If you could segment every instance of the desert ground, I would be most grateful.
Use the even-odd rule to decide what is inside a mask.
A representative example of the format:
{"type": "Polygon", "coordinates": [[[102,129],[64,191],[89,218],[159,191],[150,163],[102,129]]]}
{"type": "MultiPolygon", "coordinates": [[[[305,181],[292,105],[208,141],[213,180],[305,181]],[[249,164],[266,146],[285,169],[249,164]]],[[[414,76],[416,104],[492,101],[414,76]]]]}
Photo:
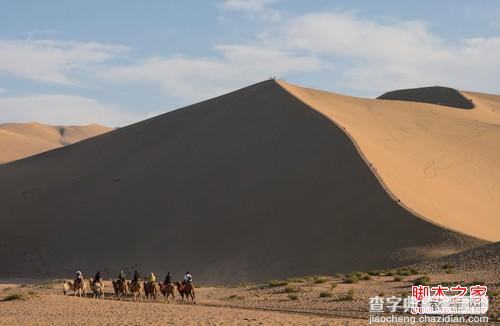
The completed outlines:
{"type": "Polygon", "coordinates": [[[166,302],[164,298],[153,301],[134,302],[131,298],[116,299],[112,291],[110,281],[105,281],[106,296],[103,300],[91,298],[89,293],[87,298],[73,297],[72,293],[66,296],[62,295],[62,281],[29,282],[21,285],[18,279],[15,284],[3,283],[0,287],[0,300],[8,300],[0,302],[0,325],[20,324],[25,325],[117,325],[137,325],[146,322],[152,325],[179,324],[188,325],[367,325],[369,314],[368,309],[368,301],[370,297],[409,296],[414,281],[424,276],[429,277],[431,284],[474,284],[479,282],[488,285],[490,297],[489,324],[498,323],[500,316],[498,296],[500,288],[499,269],[486,271],[456,271],[449,265],[443,266],[439,270],[429,273],[408,268],[394,270],[359,272],[345,275],[296,277],[285,280],[274,280],[261,284],[245,284],[233,286],[210,286],[206,285],[196,288],[196,304],[182,303],[177,293],[174,301],[166,302]]]}
{"type": "Polygon", "coordinates": [[[40,153],[63,146],[75,143],[82,140],[113,130],[110,128],[96,124],[81,126],[56,126],[33,122],[31,123],[4,123],[0,124],[0,164],[6,163],[40,153]]]}

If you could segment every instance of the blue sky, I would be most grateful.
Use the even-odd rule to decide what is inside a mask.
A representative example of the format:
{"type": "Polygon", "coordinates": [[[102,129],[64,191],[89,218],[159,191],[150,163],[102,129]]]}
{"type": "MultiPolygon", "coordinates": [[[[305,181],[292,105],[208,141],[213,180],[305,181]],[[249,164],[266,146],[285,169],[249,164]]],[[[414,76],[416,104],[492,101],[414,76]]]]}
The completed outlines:
{"type": "Polygon", "coordinates": [[[56,124],[84,124],[95,122],[112,126],[121,126],[248,85],[273,76],[283,78],[290,82],[349,95],[373,97],[387,90],[436,84],[500,94],[500,3],[496,1],[314,1],[282,0],[158,1],[21,1],[0,1],[0,123],[34,121],[56,124]]]}

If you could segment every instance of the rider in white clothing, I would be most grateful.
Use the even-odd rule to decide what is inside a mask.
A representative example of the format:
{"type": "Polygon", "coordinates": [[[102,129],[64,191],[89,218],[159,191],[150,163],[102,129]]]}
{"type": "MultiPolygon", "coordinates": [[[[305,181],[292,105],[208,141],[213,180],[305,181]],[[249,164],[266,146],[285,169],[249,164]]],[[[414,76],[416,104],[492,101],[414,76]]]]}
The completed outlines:
{"type": "Polygon", "coordinates": [[[187,283],[191,283],[192,281],[192,275],[188,272],[187,271],[184,277],[184,282],[187,283]]]}

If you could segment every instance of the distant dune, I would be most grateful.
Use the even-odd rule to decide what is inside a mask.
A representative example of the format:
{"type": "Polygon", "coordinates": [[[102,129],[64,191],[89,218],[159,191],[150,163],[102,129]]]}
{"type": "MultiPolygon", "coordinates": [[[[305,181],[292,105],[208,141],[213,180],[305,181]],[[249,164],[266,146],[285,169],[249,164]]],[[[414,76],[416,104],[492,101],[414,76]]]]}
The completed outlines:
{"type": "Polygon", "coordinates": [[[490,241],[500,240],[500,139],[500,96],[475,93],[464,93],[475,105],[474,109],[463,110],[450,107],[404,101],[362,99],[330,93],[279,82],[289,92],[344,129],[356,143],[361,153],[374,168],[377,174],[386,187],[404,206],[423,218],[441,226],[490,241]]]}
{"type": "Polygon", "coordinates": [[[426,87],[410,89],[397,90],[388,92],[378,97],[378,99],[408,101],[418,102],[441,105],[464,109],[470,109],[474,108],[474,104],[457,90],[452,88],[437,86],[432,87],[426,87]]]}
{"type": "MultiPolygon", "coordinates": [[[[77,268],[89,273],[99,270],[110,277],[121,269],[163,273],[170,270],[178,277],[187,270],[194,273],[196,280],[210,283],[262,280],[292,276],[387,268],[456,252],[485,242],[438,226],[434,222],[488,238],[498,237],[498,230],[488,216],[491,208],[476,206],[482,202],[470,189],[451,179],[434,183],[434,190],[425,183],[414,183],[426,174],[441,176],[441,166],[448,163],[444,151],[456,160],[449,142],[433,148],[434,129],[413,135],[412,130],[440,124],[452,124],[447,134],[464,148],[477,148],[455,134],[456,115],[470,110],[446,110],[441,122],[432,122],[440,116],[423,104],[405,104],[394,101],[362,100],[304,89],[270,80],[77,143],[35,156],[0,166],[0,211],[9,213],[1,215],[0,242],[0,276],[72,276],[77,268]],[[430,206],[426,213],[442,213],[425,220],[412,214],[389,196],[347,135],[331,121],[343,121],[394,192],[414,208],[430,206]],[[422,166],[436,150],[442,150],[440,159],[422,172],[422,166]],[[322,115],[298,99],[314,104],[325,104],[322,115]],[[450,192],[441,197],[453,201],[454,205],[435,195],[441,190],[450,192]],[[482,221],[476,228],[468,219],[472,216],[482,221]],[[390,111],[379,117],[373,112],[386,110],[390,111]],[[468,215],[468,204],[478,215],[468,215]],[[414,139],[422,134],[421,144],[414,139]],[[437,202],[428,204],[428,196],[437,202]],[[416,196],[413,203],[406,196],[416,196]]],[[[482,175],[468,176],[463,182],[474,181],[473,187],[483,180],[482,175]]],[[[477,149],[483,151],[491,144],[487,141],[477,149]]],[[[466,126],[472,120],[461,118],[466,126]]]]}
{"type": "Polygon", "coordinates": [[[83,126],[54,126],[37,123],[5,123],[0,125],[0,164],[16,160],[69,144],[110,131],[112,129],[95,124],[83,126]]]}

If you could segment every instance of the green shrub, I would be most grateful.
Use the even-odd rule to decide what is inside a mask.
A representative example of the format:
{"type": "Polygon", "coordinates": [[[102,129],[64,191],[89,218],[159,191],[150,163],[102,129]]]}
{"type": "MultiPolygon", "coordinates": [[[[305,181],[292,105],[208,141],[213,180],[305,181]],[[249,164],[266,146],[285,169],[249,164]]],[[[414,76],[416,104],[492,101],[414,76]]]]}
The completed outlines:
{"type": "Polygon", "coordinates": [[[284,287],[283,292],[286,293],[292,293],[299,292],[299,289],[298,288],[293,286],[288,285],[284,287]]]}
{"type": "Polygon", "coordinates": [[[396,274],[392,271],[387,271],[386,273],[385,271],[385,276],[393,276],[396,274]]]}
{"type": "Polygon", "coordinates": [[[332,289],[336,288],[338,285],[337,283],[332,283],[331,286],[332,289]]]}
{"type": "Polygon", "coordinates": [[[27,296],[21,293],[13,293],[15,294],[11,294],[5,297],[2,301],[7,301],[22,300],[26,300],[27,298],[27,296]]]}
{"type": "Polygon", "coordinates": [[[395,276],[394,278],[394,282],[401,282],[403,279],[403,277],[401,276],[395,276]]]}
{"type": "Polygon", "coordinates": [[[445,272],[447,274],[452,274],[453,272],[453,270],[451,269],[446,269],[445,272]]]}
{"type": "Polygon", "coordinates": [[[451,266],[453,265],[447,263],[447,264],[442,265],[441,268],[444,270],[450,269],[454,267],[455,266],[451,266]]]}
{"type": "Polygon", "coordinates": [[[328,298],[332,297],[332,293],[327,291],[322,291],[321,293],[320,291],[319,297],[322,298],[328,298]]]}
{"type": "Polygon", "coordinates": [[[372,279],[370,275],[366,275],[361,279],[366,280],[371,280],[372,279]]]}
{"type": "Polygon", "coordinates": [[[286,281],[290,283],[303,283],[307,280],[305,278],[301,277],[291,277],[290,279],[289,277],[286,281]]]}
{"type": "Polygon", "coordinates": [[[402,276],[409,276],[411,274],[409,270],[405,269],[398,269],[397,271],[396,269],[396,274],[402,276]]]}
{"type": "Polygon", "coordinates": [[[430,281],[430,278],[427,276],[423,276],[418,278],[412,281],[414,286],[423,285],[428,285],[430,281]]]}
{"type": "Polygon", "coordinates": [[[343,283],[349,284],[356,283],[359,281],[358,277],[355,275],[348,275],[350,276],[345,276],[343,280],[343,283]]]}
{"type": "Polygon", "coordinates": [[[298,300],[298,296],[295,294],[288,294],[288,298],[291,300],[298,300]]]}
{"type": "Polygon", "coordinates": [[[374,276],[380,276],[381,274],[381,272],[377,270],[371,270],[373,271],[368,271],[368,274],[374,276]]]}
{"type": "Polygon", "coordinates": [[[315,277],[314,279],[314,283],[317,284],[321,284],[326,282],[327,281],[326,278],[322,277],[315,277]]]}
{"type": "Polygon", "coordinates": [[[364,273],[359,271],[357,271],[353,273],[350,275],[354,275],[359,279],[361,279],[364,275],[364,273]]]}
{"type": "Polygon", "coordinates": [[[334,275],[336,276],[334,277],[338,278],[342,278],[344,275],[345,274],[338,273],[334,275]]]}
{"type": "Polygon", "coordinates": [[[288,283],[287,281],[279,280],[270,280],[268,284],[271,287],[277,287],[284,286],[288,285],[288,283]]]}

